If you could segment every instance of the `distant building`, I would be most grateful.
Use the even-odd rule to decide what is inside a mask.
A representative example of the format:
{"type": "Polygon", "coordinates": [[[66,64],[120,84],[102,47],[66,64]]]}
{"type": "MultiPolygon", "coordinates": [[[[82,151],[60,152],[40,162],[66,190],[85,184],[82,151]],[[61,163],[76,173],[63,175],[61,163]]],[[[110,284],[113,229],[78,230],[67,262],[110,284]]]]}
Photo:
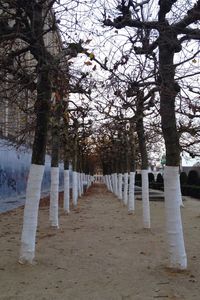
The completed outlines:
{"type": "MultiPolygon", "coordinates": [[[[14,78],[11,74],[5,77],[5,79],[1,73],[3,79],[0,83],[0,95],[1,99],[0,104],[0,137],[13,141],[21,143],[20,142],[25,140],[28,144],[31,143],[33,137],[35,116],[34,111],[34,106],[36,95],[36,91],[26,88],[25,84],[23,88],[18,86],[16,81],[15,83],[13,78],[14,78]]],[[[47,32],[44,36],[45,43],[50,53],[54,55],[61,52],[63,46],[61,38],[58,30],[47,32]]],[[[20,57],[21,61],[21,65],[25,68],[26,72],[32,75],[32,70],[36,67],[36,63],[31,54],[28,52],[20,57]]],[[[16,40],[10,47],[9,51],[20,49],[24,46],[24,42],[20,40],[16,40]]],[[[52,22],[53,13],[51,10],[45,20],[46,22],[43,28],[48,28],[48,24],[52,22]]],[[[8,51],[4,49],[0,49],[0,55],[4,56],[4,51],[6,56],[8,51]]],[[[33,86],[36,82],[36,77],[33,73],[33,86]]]]}

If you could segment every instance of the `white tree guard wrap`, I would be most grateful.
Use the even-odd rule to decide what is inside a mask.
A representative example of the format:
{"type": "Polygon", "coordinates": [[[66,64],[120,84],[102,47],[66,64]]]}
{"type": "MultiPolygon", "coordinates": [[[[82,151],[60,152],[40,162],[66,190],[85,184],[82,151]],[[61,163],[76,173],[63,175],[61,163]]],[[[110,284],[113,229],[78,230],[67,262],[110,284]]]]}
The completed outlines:
{"type": "Polygon", "coordinates": [[[135,190],[134,192],[135,188],[135,172],[130,172],[129,188],[129,192],[128,205],[128,212],[133,212],[135,209],[135,190]]]}
{"type": "Polygon", "coordinates": [[[149,187],[148,174],[148,170],[143,170],[141,171],[142,175],[142,197],[143,215],[143,228],[149,229],[151,227],[150,220],[150,212],[149,195],[149,187]]]}
{"type": "Polygon", "coordinates": [[[124,186],[123,201],[126,206],[128,202],[128,173],[124,173],[124,186]]]}
{"type": "Polygon", "coordinates": [[[26,200],[24,210],[23,225],[21,239],[21,246],[20,253],[19,262],[23,264],[28,263],[32,264],[35,256],[35,243],[37,226],[38,214],[39,204],[41,193],[41,185],[44,172],[44,165],[40,165],[32,164],[30,168],[27,185],[26,196],[26,200]]]}
{"type": "Polygon", "coordinates": [[[165,166],[164,171],[164,184],[165,206],[166,230],[167,238],[168,242],[169,252],[170,267],[174,268],[183,269],[187,269],[187,258],[185,250],[184,240],[183,233],[181,215],[180,209],[180,205],[179,184],[180,184],[179,177],[179,167],[169,166],[165,166]]]}
{"type": "Polygon", "coordinates": [[[118,175],[118,197],[121,201],[123,197],[122,194],[122,175],[120,172],[118,175]]]}
{"type": "Polygon", "coordinates": [[[50,214],[49,219],[52,227],[59,228],[58,213],[58,209],[59,203],[58,205],[59,197],[59,167],[51,167],[51,178],[50,197],[50,214]]]}
{"type": "Polygon", "coordinates": [[[69,174],[69,170],[64,170],[64,200],[63,207],[65,212],[69,213],[70,211],[70,187],[69,174]]]}
{"type": "Polygon", "coordinates": [[[75,208],[77,206],[78,196],[78,187],[77,172],[75,171],[73,171],[73,185],[72,189],[73,199],[73,204],[75,208]]]}

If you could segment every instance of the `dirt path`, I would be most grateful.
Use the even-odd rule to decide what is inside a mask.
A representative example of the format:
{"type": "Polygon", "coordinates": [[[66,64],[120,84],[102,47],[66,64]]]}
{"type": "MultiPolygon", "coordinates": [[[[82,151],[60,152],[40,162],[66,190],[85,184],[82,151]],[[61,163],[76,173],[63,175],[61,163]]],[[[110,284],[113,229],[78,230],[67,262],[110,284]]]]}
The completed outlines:
{"type": "Polygon", "coordinates": [[[167,254],[164,231],[164,207],[163,202],[151,202],[152,229],[148,231],[142,229],[142,218],[141,201],[136,201],[136,215],[128,215],[126,208],[121,205],[117,199],[101,185],[95,185],[79,202],[79,207],[77,211],[72,211],[67,217],[60,209],[60,230],[49,229],[48,216],[48,208],[43,206],[40,210],[36,254],[37,264],[33,266],[22,266],[17,263],[23,210],[19,209],[8,213],[0,215],[0,235],[1,239],[0,248],[0,300],[36,300],[124,300],[177,299],[184,300],[200,300],[200,202],[190,199],[185,202],[185,206],[182,210],[186,244],[189,263],[188,272],[174,273],[166,268],[167,262],[167,254]]]}

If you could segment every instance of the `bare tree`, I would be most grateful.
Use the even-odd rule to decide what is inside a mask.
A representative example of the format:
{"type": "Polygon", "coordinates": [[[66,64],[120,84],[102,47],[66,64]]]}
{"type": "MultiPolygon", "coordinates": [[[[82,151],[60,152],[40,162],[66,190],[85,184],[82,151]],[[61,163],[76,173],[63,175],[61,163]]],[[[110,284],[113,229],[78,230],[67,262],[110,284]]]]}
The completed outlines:
{"type": "Polygon", "coordinates": [[[153,3],[150,1],[145,1],[135,5],[132,1],[122,1],[118,8],[120,15],[113,20],[105,18],[104,24],[107,26],[112,26],[118,29],[123,28],[127,26],[135,29],[138,39],[133,40],[134,49],[138,55],[155,55],[155,49],[158,48],[159,52],[159,70],[158,83],[160,87],[160,109],[162,124],[162,130],[165,142],[166,150],[165,187],[166,210],[167,220],[167,228],[170,244],[170,266],[184,269],[187,265],[187,261],[184,246],[180,213],[179,209],[175,205],[175,199],[180,196],[180,187],[178,175],[178,168],[180,160],[180,154],[179,135],[177,129],[175,113],[175,100],[177,95],[180,90],[179,84],[175,80],[175,71],[176,67],[174,63],[175,53],[179,53],[182,49],[181,44],[190,39],[198,39],[200,33],[198,28],[194,25],[199,19],[199,15],[200,5],[199,0],[189,6],[186,14],[182,15],[171,22],[167,16],[169,13],[173,16],[173,8],[177,6],[178,10],[178,1],[159,1],[159,9],[157,13],[158,20],[148,20],[148,11],[144,9],[153,3]],[[170,233],[172,223],[177,225],[172,229],[176,231],[176,248],[173,247],[174,239],[170,233]],[[174,207],[174,216],[170,212],[170,206],[174,207]],[[173,185],[174,192],[170,189],[173,185]],[[190,27],[191,23],[194,26],[190,27]]]}

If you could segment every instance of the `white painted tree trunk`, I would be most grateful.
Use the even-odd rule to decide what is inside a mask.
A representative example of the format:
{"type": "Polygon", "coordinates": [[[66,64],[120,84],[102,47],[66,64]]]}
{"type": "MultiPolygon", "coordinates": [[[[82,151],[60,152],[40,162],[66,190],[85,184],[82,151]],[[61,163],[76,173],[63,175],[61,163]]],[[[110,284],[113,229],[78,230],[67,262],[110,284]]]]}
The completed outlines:
{"type": "Polygon", "coordinates": [[[122,196],[122,175],[123,174],[119,173],[118,178],[118,197],[121,201],[123,197],[122,196]]]}
{"type": "Polygon", "coordinates": [[[134,212],[135,208],[135,190],[134,192],[135,188],[135,172],[130,172],[129,188],[129,192],[128,207],[128,211],[129,213],[134,212]]]}
{"type": "Polygon", "coordinates": [[[143,228],[149,229],[151,227],[150,220],[150,212],[149,195],[149,189],[148,174],[148,170],[142,170],[142,197],[143,215],[143,228]]]}
{"type": "Polygon", "coordinates": [[[166,231],[169,249],[170,267],[174,268],[183,269],[187,269],[187,258],[185,250],[184,240],[183,233],[181,215],[180,208],[180,204],[179,183],[180,185],[179,176],[179,168],[171,166],[165,166],[164,173],[164,185],[165,205],[166,227],[166,231]]]}
{"type": "Polygon", "coordinates": [[[128,202],[128,173],[124,173],[124,186],[123,201],[126,206],[128,202]]]}
{"type": "Polygon", "coordinates": [[[31,164],[27,185],[26,196],[26,200],[24,209],[23,228],[22,227],[21,244],[19,262],[23,264],[28,263],[32,264],[35,256],[35,243],[37,226],[38,214],[39,204],[41,193],[41,185],[44,172],[44,165],[31,164]]]}
{"type": "Polygon", "coordinates": [[[58,213],[58,209],[59,203],[58,205],[59,197],[59,167],[51,167],[51,178],[50,197],[50,212],[49,219],[52,227],[57,228],[59,228],[58,213]]]}
{"type": "Polygon", "coordinates": [[[69,170],[64,170],[64,203],[63,207],[65,212],[68,213],[70,212],[70,185],[69,174],[69,170]]]}
{"type": "Polygon", "coordinates": [[[78,198],[78,187],[77,172],[75,171],[73,171],[73,185],[72,189],[73,199],[73,204],[75,208],[77,206],[78,198]]]}

